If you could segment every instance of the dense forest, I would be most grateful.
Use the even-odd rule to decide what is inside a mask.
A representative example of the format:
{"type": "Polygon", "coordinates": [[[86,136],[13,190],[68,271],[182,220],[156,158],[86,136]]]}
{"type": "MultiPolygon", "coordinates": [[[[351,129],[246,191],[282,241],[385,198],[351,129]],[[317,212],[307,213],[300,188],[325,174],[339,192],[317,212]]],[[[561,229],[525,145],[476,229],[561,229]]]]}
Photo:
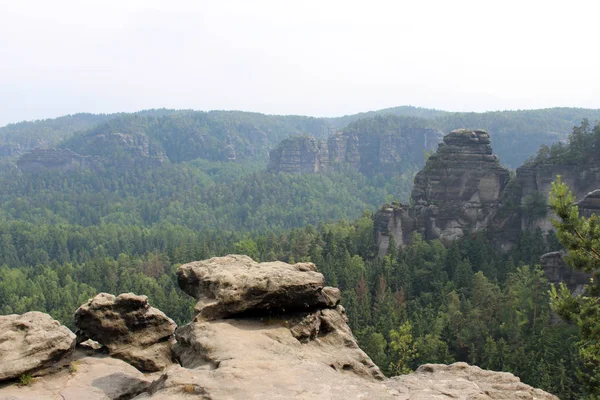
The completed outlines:
{"type": "MultiPolygon", "coordinates": [[[[509,253],[499,253],[485,234],[469,235],[446,249],[439,241],[425,242],[416,234],[410,245],[400,249],[392,243],[387,254],[379,257],[373,229],[373,212],[381,203],[408,197],[415,169],[396,176],[366,176],[351,168],[320,174],[266,173],[264,159],[248,157],[242,163],[204,157],[190,158],[204,147],[190,148],[196,133],[169,149],[187,125],[191,133],[204,129],[207,144],[216,120],[223,118],[229,128],[213,134],[225,144],[233,134],[253,138],[246,117],[265,122],[260,131],[270,130],[269,142],[292,130],[304,131],[325,129],[320,120],[298,117],[275,129],[272,117],[241,113],[239,122],[231,122],[227,112],[197,114],[184,111],[175,114],[118,116],[69,139],[61,145],[85,147],[90,136],[142,129],[150,140],[175,159],[158,167],[123,168],[105,163],[101,168],[61,172],[24,173],[15,168],[0,171],[0,301],[0,314],[41,310],[72,327],[72,314],[77,307],[98,292],[148,294],[151,303],[182,324],[192,318],[194,301],[177,288],[175,270],[180,263],[231,253],[244,253],[258,260],[313,261],[327,278],[328,284],[340,287],[352,328],[361,345],[387,375],[405,373],[426,362],[464,361],[489,369],[513,372],[527,383],[556,394],[563,399],[583,398],[578,348],[579,334],[577,327],[561,321],[549,311],[550,286],[537,264],[542,253],[560,249],[556,236],[538,230],[521,234],[517,246],[509,253]]],[[[536,161],[585,163],[593,156],[600,129],[584,121],[564,143],[540,149],[536,161]]]]}

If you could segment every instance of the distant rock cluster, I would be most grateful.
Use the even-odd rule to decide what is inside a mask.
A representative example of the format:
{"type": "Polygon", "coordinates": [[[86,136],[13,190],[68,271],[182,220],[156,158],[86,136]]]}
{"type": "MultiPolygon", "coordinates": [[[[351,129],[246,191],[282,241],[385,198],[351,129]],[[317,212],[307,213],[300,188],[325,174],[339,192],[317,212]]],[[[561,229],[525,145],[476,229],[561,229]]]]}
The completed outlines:
{"type": "Polygon", "coordinates": [[[429,398],[482,399],[557,399],[552,395],[524,384],[513,374],[488,371],[462,363],[447,365],[426,364],[412,374],[387,379],[367,355],[359,347],[349,327],[338,289],[325,286],[324,278],[312,263],[287,264],[280,262],[258,263],[246,256],[231,255],[182,265],[177,272],[178,282],[183,290],[197,299],[197,315],[192,322],[180,327],[160,311],[150,306],[146,297],[128,293],[117,296],[101,293],[84,304],[75,312],[76,335],[46,314],[35,312],[18,315],[0,316],[0,382],[0,400],[53,399],[155,399],[244,399],[252,398],[269,399],[422,399],[429,398]],[[19,387],[11,382],[24,376],[37,377],[26,386],[19,387]]]}
{"type": "Polygon", "coordinates": [[[441,131],[431,128],[422,128],[412,127],[397,131],[392,131],[379,135],[372,132],[338,132],[331,135],[326,142],[320,141],[311,136],[296,136],[285,139],[274,149],[270,153],[270,161],[266,170],[275,173],[279,172],[294,173],[317,173],[340,169],[346,166],[368,175],[380,173],[400,173],[401,165],[409,159],[415,163],[423,161],[423,153],[434,150],[442,135],[441,131]]]}
{"type": "Polygon", "coordinates": [[[511,179],[508,170],[500,165],[497,157],[492,154],[489,134],[482,130],[459,129],[451,132],[445,136],[436,153],[431,155],[423,168],[415,177],[410,206],[397,203],[385,205],[375,215],[375,233],[381,255],[386,253],[392,236],[397,246],[410,243],[413,233],[420,233],[425,240],[439,239],[446,245],[460,238],[466,233],[474,233],[486,230],[492,234],[498,247],[507,250],[513,248],[522,230],[541,228],[544,233],[553,229],[550,220],[553,216],[546,202],[553,182],[559,174],[580,200],[577,204],[581,215],[587,216],[600,211],[600,190],[595,190],[600,184],[600,168],[593,165],[583,168],[574,165],[552,164],[529,164],[517,169],[516,176],[511,179]],[[530,210],[533,206],[539,210],[530,210]]]}
{"type": "Polygon", "coordinates": [[[20,170],[29,173],[37,173],[46,171],[59,172],[67,172],[80,170],[97,169],[103,166],[112,166],[123,170],[138,167],[160,166],[166,159],[166,155],[156,146],[150,143],[147,135],[137,134],[109,133],[81,137],[76,141],[74,149],[38,148],[23,154],[16,163],[20,170]]]}

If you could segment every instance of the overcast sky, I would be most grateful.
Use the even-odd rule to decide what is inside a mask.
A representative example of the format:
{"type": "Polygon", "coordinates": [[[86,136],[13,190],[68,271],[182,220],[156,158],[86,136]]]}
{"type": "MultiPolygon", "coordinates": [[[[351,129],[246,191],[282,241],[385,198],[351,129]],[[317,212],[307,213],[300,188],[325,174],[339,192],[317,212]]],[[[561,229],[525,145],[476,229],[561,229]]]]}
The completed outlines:
{"type": "Polygon", "coordinates": [[[299,114],[319,116],[336,116],[401,105],[410,105],[460,111],[476,111],[570,106],[600,108],[599,6],[594,1],[512,0],[493,1],[427,0],[366,1],[308,0],[236,1],[220,0],[172,1],[133,0],[17,1],[0,0],[0,124],[85,112],[104,113],[165,107],[206,110],[235,109],[277,114],[299,114]]]}

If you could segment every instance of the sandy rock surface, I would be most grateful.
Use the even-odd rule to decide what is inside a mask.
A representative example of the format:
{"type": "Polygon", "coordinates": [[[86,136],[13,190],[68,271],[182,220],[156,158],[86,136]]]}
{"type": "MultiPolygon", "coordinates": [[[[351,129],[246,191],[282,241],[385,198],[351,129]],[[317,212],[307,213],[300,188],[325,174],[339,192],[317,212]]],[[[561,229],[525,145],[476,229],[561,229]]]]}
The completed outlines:
{"type": "Polygon", "coordinates": [[[37,370],[50,366],[61,358],[72,352],[75,346],[76,336],[70,330],[48,315],[40,312],[29,312],[22,315],[12,315],[0,316],[0,381],[18,377],[26,373],[32,373],[37,370]]]}

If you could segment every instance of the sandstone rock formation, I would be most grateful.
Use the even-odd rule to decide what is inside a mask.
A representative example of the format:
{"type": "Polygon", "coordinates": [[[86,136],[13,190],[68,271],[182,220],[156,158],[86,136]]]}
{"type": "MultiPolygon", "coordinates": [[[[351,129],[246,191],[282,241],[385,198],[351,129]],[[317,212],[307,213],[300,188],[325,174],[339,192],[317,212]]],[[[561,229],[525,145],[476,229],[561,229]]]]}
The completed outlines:
{"type": "Polygon", "coordinates": [[[94,130],[84,135],[75,136],[67,142],[64,145],[81,154],[97,157],[102,160],[105,164],[112,165],[122,169],[127,169],[135,167],[143,167],[160,166],[167,158],[165,153],[161,146],[152,141],[149,136],[140,131],[132,130],[125,132],[113,131],[109,126],[104,129],[94,130]]]}
{"type": "Polygon", "coordinates": [[[92,339],[107,347],[111,356],[126,361],[142,371],[158,371],[171,364],[171,339],[176,327],[175,323],[158,309],[149,306],[147,296],[137,296],[130,293],[122,294],[117,297],[102,292],[77,309],[74,316],[76,325],[81,332],[80,340],[92,339]]]}
{"type": "Polygon", "coordinates": [[[388,381],[387,386],[396,390],[398,394],[395,398],[399,400],[452,399],[505,400],[524,399],[547,400],[559,400],[556,396],[522,383],[519,379],[510,373],[489,371],[461,362],[449,365],[435,364],[425,364],[418,368],[414,374],[400,376],[392,378],[388,381]]]}
{"type": "Polygon", "coordinates": [[[179,284],[183,291],[197,299],[196,311],[204,318],[213,319],[239,314],[248,311],[274,312],[281,311],[301,311],[317,307],[335,307],[340,301],[339,289],[326,287],[323,275],[317,272],[314,263],[300,263],[292,265],[281,262],[255,263],[250,257],[242,255],[230,255],[181,265],[177,272],[179,284]]]}
{"type": "Polygon", "coordinates": [[[600,188],[586,194],[583,199],[576,203],[578,207],[580,216],[588,218],[593,214],[600,215],[600,188]]]}
{"type": "Polygon", "coordinates": [[[177,343],[173,349],[181,364],[169,367],[164,375],[136,399],[174,399],[192,395],[208,399],[244,399],[249,398],[290,399],[352,399],[363,398],[383,399],[468,398],[493,399],[511,398],[534,399],[557,399],[553,396],[520,383],[519,379],[510,374],[485,371],[462,364],[447,366],[428,366],[415,374],[386,380],[379,370],[358,346],[347,324],[343,308],[339,306],[321,304],[322,291],[320,279],[312,264],[289,265],[282,263],[255,263],[244,256],[229,256],[181,266],[179,273],[182,289],[195,295],[208,292],[220,299],[234,299],[233,304],[245,304],[241,313],[227,313],[221,318],[197,316],[193,322],[176,330],[177,343]],[[264,287],[277,288],[273,293],[285,301],[284,291],[289,290],[288,308],[270,307],[271,313],[264,314],[264,287]],[[291,297],[314,304],[308,311],[298,311],[290,302],[291,297]],[[297,285],[290,282],[307,281],[319,284],[301,284],[302,300],[297,296],[297,285]],[[260,301],[250,302],[254,287],[260,301]],[[254,304],[260,309],[253,310],[254,304]]]}
{"type": "Polygon", "coordinates": [[[492,152],[488,133],[481,130],[469,130],[464,129],[453,131],[444,137],[444,143],[439,146],[438,151],[429,158],[424,169],[416,175],[411,197],[414,202],[418,228],[423,232],[426,240],[439,238],[442,242],[449,243],[461,237],[464,230],[476,232],[486,228],[489,224],[492,216],[499,206],[501,194],[509,178],[509,171],[500,165],[498,159],[492,152]]]}
{"type": "Polygon", "coordinates": [[[582,294],[584,290],[584,286],[590,282],[591,275],[581,271],[575,270],[565,263],[564,258],[564,252],[550,252],[542,256],[540,260],[540,265],[544,272],[550,283],[557,284],[561,282],[565,283],[574,295],[582,294]]]}
{"type": "Polygon", "coordinates": [[[0,387],[0,400],[106,400],[129,399],[145,391],[153,381],[152,377],[146,376],[135,368],[123,361],[105,356],[90,356],[77,350],[74,354],[65,360],[66,364],[65,368],[53,374],[37,378],[29,385],[21,387],[14,385],[0,387]]]}
{"type": "MultiPolygon", "coordinates": [[[[460,363],[449,365],[424,365],[413,374],[385,379],[379,369],[359,347],[348,325],[343,307],[338,304],[340,295],[337,289],[324,287],[323,277],[311,263],[287,264],[279,262],[257,263],[245,256],[232,255],[183,265],[178,272],[179,283],[185,291],[200,299],[199,313],[193,321],[175,331],[177,341],[172,350],[179,364],[170,364],[162,374],[144,375],[128,364],[112,357],[138,351],[141,346],[159,344],[173,332],[174,324],[159,311],[148,306],[146,297],[124,294],[116,297],[102,293],[80,307],[76,313],[77,325],[89,336],[108,346],[112,355],[107,356],[91,349],[79,349],[58,361],[64,366],[22,388],[11,385],[0,386],[0,400],[62,399],[67,400],[143,399],[166,400],[196,398],[216,400],[225,399],[408,399],[415,400],[435,398],[476,399],[556,399],[556,397],[521,383],[519,379],[508,373],[486,371],[460,363]]],[[[138,367],[145,367],[147,361],[136,359],[138,367]]],[[[74,342],[74,335],[64,327],[74,342]]]]}
{"type": "Polygon", "coordinates": [[[17,165],[22,171],[32,173],[46,171],[59,171],[63,172],[76,170],[93,168],[99,164],[99,159],[87,156],[83,156],[67,149],[44,149],[38,148],[21,156],[17,161],[17,165]]]}
{"type": "Polygon", "coordinates": [[[532,218],[531,213],[527,206],[531,199],[538,199],[541,203],[546,204],[551,188],[552,183],[560,175],[563,182],[567,184],[577,199],[581,201],[579,214],[587,216],[599,209],[597,200],[592,199],[597,198],[600,194],[592,195],[591,192],[600,187],[600,166],[593,164],[584,166],[566,163],[561,164],[538,162],[530,162],[518,168],[510,189],[504,195],[503,202],[507,204],[518,204],[520,208],[512,208],[494,220],[494,229],[503,233],[499,236],[502,241],[509,242],[517,236],[521,230],[539,228],[544,232],[554,230],[550,220],[556,216],[549,210],[532,218]],[[591,196],[587,202],[582,200],[587,196],[591,196]],[[586,207],[591,207],[587,212],[586,207]]]}
{"type": "Polygon", "coordinates": [[[22,315],[12,315],[0,316],[0,381],[18,377],[24,374],[30,374],[36,371],[50,366],[73,351],[75,346],[76,337],[70,330],[48,315],[40,312],[29,312],[22,315]]]}
{"type": "Polygon", "coordinates": [[[267,169],[273,172],[300,173],[316,173],[326,171],[329,160],[327,146],[322,142],[317,141],[313,136],[297,136],[285,139],[274,149],[270,151],[270,160],[267,169]]]}
{"type": "Polygon", "coordinates": [[[430,156],[424,168],[416,175],[411,196],[413,207],[407,207],[400,205],[384,206],[375,217],[376,233],[382,254],[387,250],[390,235],[394,236],[396,243],[400,245],[408,243],[413,232],[418,232],[427,240],[438,239],[447,244],[463,236],[465,231],[476,232],[488,227],[496,211],[500,207],[502,193],[509,179],[509,171],[500,165],[497,157],[492,154],[489,135],[486,131],[461,129],[453,131],[445,136],[436,153],[430,156]]]}
{"type": "Polygon", "coordinates": [[[412,125],[405,122],[404,125],[397,125],[386,127],[357,124],[348,130],[330,135],[326,143],[319,141],[311,136],[301,136],[291,137],[282,141],[277,147],[270,152],[270,160],[267,170],[273,172],[304,173],[316,173],[339,169],[344,166],[349,166],[367,175],[373,175],[379,173],[396,174],[407,168],[423,162],[423,152],[433,150],[442,136],[440,130],[412,125]]]}

